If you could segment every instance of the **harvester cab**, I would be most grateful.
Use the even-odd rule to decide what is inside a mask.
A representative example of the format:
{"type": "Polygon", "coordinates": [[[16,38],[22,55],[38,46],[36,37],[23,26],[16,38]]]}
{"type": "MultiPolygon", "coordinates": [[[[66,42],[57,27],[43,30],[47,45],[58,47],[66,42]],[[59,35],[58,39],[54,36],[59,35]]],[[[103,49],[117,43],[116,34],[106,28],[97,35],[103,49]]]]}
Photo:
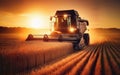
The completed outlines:
{"type": "Polygon", "coordinates": [[[58,10],[60,11],[56,11],[55,15],[51,17],[50,16],[51,26],[51,34],[49,35],[45,34],[44,36],[43,34],[43,38],[34,38],[34,35],[30,34],[26,40],[28,41],[29,40],[37,40],[37,39],[41,40],[41,39],[45,41],[55,40],[58,41],[69,41],[73,43],[73,47],[75,48],[79,48],[79,44],[81,40],[82,37],[84,39],[84,43],[85,45],[89,45],[89,34],[84,32],[87,30],[87,25],[88,27],[89,23],[87,20],[81,19],[81,17],[79,17],[79,15],[77,11],[73,10],[58,10]]]}

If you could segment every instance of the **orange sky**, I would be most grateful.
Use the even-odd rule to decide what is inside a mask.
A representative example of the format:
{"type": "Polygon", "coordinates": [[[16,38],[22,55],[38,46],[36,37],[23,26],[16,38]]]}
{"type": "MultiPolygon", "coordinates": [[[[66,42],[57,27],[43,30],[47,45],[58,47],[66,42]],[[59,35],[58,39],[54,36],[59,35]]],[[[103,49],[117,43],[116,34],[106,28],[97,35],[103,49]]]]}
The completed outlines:
{"type": "Polygon", "coordinates": [[[50,16],[53,16],[56,10],[74,9],[78,11],[80,16],[85,19],[88,19],[90,23],[90,28],[97,28],[101,27],[102,28],[106,28],[113,27],[120,28],[120,9],[119,11],[120,4],[119,6],[120,1],[118,0],[0,0],[0,26],[18,27],[32,27],[32,21],[37,20],[34,22],[39,21],[40,28],[48,28],[50,24],[48,23],[50,22],[49,19],[50,16]],[[38,18],[40,19],[37,19],[38,18]]]}

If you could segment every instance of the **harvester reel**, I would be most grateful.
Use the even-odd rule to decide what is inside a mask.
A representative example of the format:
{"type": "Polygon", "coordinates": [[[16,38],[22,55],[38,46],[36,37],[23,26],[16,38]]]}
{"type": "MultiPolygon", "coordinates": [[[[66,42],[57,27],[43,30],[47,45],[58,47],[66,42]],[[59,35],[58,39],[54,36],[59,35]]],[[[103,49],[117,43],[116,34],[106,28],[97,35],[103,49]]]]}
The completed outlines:
{"type": "Polygon", "coordinates": [[[46,33],[43,38],[43,41],[48,41],[49,39],[48,35],[46,33]]]}
{"type": "Polygon", "coordinates": [[[32,40],[33,39],[33,35],[31,34],[29,34],[26,40],[27,41],[32,40]]]}

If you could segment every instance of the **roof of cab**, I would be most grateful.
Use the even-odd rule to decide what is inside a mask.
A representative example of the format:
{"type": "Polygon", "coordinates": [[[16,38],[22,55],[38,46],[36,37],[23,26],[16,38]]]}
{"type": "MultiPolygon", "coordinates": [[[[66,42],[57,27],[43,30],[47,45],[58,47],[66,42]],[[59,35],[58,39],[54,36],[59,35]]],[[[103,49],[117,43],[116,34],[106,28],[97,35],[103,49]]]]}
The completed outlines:
{"type": "Polygon", "coordinates": [[[60,15],[68,14],[72,16],[79,16],[78,12],[75,10],[57,10],[55,14],[55,15],[62,16],[60,15]]]}

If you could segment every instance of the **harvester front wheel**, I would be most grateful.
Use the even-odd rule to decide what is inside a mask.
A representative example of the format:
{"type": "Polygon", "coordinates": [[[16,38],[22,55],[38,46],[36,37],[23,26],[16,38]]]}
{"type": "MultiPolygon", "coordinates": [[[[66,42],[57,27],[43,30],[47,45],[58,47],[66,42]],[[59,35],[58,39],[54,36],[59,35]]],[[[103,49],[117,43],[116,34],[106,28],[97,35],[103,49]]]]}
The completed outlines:
{"type": "Polygon", "coordinates": [[[61,35],[60,34],[58,39],[61,43],[62,41],[63,36],[61,35]]]}
{"type": "Polygon", "coordinates": [[[84,41],[84,42],[86,46],[89,45],[90,41],[89,43],[90,39],[89,41],[90,38],[88,33],[87,33],[83,35],[84,41]]]}

